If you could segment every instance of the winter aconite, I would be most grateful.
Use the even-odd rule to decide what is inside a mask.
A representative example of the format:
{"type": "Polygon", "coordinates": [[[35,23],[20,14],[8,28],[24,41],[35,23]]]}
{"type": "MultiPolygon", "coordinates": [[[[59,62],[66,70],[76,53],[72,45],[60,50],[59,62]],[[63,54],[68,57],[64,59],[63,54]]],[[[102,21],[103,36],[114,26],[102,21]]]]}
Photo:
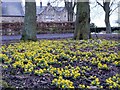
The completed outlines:
{"type": "MultiPolygon", "coordinates": [[[[34,42],[31,41],[25,42],[16,43],[7,45],[2,45],[0,57],[1,61],[3,64],[3,71],[7,73],[21,75],[21,74],[34,76],[39,77],[43,76],[43,77],[47,74],[52,75],[50,76],[49,77],[49,85],[59,88],[71,88],[90,89],[95,88],[109,90],[107,89],[116,90],[120,89],[120,75],[119,71],[120,65],[120,58],[118,53],[118,49],[117,45],[120,44],[116,41],[108,40],[99,40],[101,39],[95,40],[91,40],[93,39],[87,40],[73,40],[69,39],[67,40],[42,40],[34,42]],[[15,70],[15,72],[12,71],[15,70]]],[[[12,82],[6,81],[10,84],[12,82]]]]}

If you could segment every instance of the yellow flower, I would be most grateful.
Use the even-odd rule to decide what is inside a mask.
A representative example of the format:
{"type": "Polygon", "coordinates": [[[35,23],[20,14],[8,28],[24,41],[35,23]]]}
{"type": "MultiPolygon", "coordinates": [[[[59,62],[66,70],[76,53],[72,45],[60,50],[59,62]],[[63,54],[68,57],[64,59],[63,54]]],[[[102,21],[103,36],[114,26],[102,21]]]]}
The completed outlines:
{"type": "Polygon", "coordinates": [[[112,87],[114,86],[109,86],[110,89],[114,88],[112,87]]]}
{"type": "Polygon", "coordinates": [[[88,89],[90,89],[90,86],[85,87],[88,89]]]}
{"type": "Polygon", "coordinates": [[[104,86],[100,86],[101,90],[103,87],[104,86]]]}
{"type": "Polygon", "coordinates": [[[59,79],[62,80],[62,76],[59,76],[59,79]]]}
{"type": "Polygon", "coordinates": [[[96,78],[95,81],[98,82],[99,80],[99,78],[96,78]]]}
{"type": "Polygon", "coordinates": [[[85,88],[85,85],[83,84],[79,84],[79,87],[83,89],[85,88]]]}
{"type": "Polygon", "coordinates": [[[62,84],[62,88],[65,88],[64,84],[63,86],[62,84]]]}

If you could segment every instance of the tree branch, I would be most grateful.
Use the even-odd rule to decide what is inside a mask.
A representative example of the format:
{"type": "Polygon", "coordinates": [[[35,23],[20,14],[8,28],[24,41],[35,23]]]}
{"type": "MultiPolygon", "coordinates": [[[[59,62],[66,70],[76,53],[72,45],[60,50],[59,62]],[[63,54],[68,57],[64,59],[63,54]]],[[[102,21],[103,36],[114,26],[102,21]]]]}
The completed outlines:
{"type": "Polygon", "coordinates": [[[115,0],[111,2],[110,7],[112,7],[112,5],[113,5],[115,0]]]}
{"type": "Polygon", "coordinates": [[[65,7],[68,11],[69,7],[69,3],[68,5],[69,2],[65,1],[67,0],[64,0],[65,6],[65,7]]]}
{"type": "Polygon", "coordinates": [[[104,7],[101,3],[96,0],[97,4],[104,8],[104,7]]]}
{"type": "Polygon", "coordinates": [[[97,7],[97,3],[95,6],[91,7],[91,9],[96,8],[97,7]]]}
{"type": "Polygon", "coordinates": [[[120,5],[116,6],[113,10],[111,8],[110,12],[110,16],[119,6],[120,8],[120,5]]]}
{"type": "Polygon", "coordinates": [[[74,9],[77,3],[75,1],[74,4],[72,8],[72,11],[74,9]]]}

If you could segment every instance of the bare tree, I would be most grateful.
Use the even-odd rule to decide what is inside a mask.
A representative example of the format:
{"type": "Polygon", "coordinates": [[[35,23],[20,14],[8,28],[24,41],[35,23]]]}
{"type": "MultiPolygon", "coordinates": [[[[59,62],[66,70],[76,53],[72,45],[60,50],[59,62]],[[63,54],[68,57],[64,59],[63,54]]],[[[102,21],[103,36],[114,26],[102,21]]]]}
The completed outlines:
{"type": "MultiPolygon", "coordinates": [[[[64,0],[66,10],[67,10],[68,21],[73,21],[74,13],[74,9],[76,5],[76,0],[64,0]]],[[[59,3],[63,1],[61,0],[54,0],[50,3],[54,3],[59,2],[59,3]]]]}
{"type": "Polygon", "coordinates": [[[77,2],[77,10],[76,19],[75,26],[74,37],[75,41],[77,39],[89,39],[90,37],[90,11],[89,0],[86,0],[86,2],[77,2]]]}
{"type": "Polygon", "coordinates": [[[35,0],[25,0],[25,15],[24,24],[24,28],[22,32],[22,36],[21,40],[27,41],[25,40],[31,40],[36,41],[37,40],[36,33],[36,4],[35,0]]]}
{"type": "Polygon", "coordinates": [[[117,4],[117,6],[113,8],[113,5],[116,3],[113,3],[117,0],[103,0],[102,3],[100,1],[96,0],[97,4],[102,7],[105,13],[105,19],[106,31],[107,33],[111,33],[111,29],[110,20],[110,16],[119,6],[117,4]]]}
{"type": "Polygon", "coordinates": [[[66,11],[67,9],[68,17],[68,21],[73,21],[74,11],[74,7],[75,9],[76,4],[75,0],[69,0],[71,1],[65,0],[64,0],[66,11]]]}

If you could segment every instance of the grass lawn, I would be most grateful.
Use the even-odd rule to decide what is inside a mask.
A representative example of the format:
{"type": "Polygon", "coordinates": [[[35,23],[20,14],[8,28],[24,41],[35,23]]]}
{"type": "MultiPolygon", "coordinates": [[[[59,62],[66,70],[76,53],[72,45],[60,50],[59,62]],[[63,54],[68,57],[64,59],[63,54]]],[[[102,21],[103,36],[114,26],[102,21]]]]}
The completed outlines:
{"type": "Polygon", "coordinates": [[[119,44],[117,41],[100,39],[95,40],[89,39],[91,40],[79,40],[77,41],[69,39],[67,40],[63,39],[65,40],[42,40],[35,42],[23,42],[6,45],[3,45],[1,49],[0,49],[2,53],[1,53],[0,57],[2,64],[2,70],[3,78],[2,76],[3,82],[4,82],[8,84],[4,86],[6,87],[21,88],[80,88],[81,90],[86,89],[91,89],[95,88],[103,90],[103,89],[107,90],[111,89],[112,90],[116,90],[120,89],[120,52],[118,52],[118,48],[119,44]]]}

